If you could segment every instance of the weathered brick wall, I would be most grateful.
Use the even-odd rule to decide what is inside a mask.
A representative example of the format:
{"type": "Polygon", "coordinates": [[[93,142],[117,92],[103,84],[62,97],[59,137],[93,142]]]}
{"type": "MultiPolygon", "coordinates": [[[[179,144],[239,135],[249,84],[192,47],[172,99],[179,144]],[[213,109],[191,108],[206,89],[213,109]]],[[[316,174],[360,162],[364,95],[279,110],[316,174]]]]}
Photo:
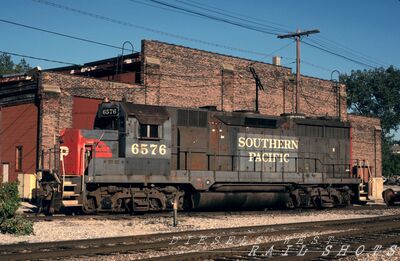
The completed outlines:
{"type": "Polygon", "coordinates": [[[381,136],[380,119],[376,118],[366,117],[362,116],[358,116],[349,114],[348,117],[352,127],[352,144],[353,160],[362,160],[368,161],[368,163],[372,168],[372,175],[378,177],[382,177],[382,166],[381,143],[381,136]]]}
{"type": "MultiPolygon", "coordinates": [[[[290,68],[268,64],[220,54],[154,41],[143,40],[142,45],[142,70],[143,82],[146,87],[146,103],[153,104],[194,107],[209,105],[215,105],[219,109],[228,111],[237,110],[255,110],[255,81],[247,67],[254,66],[266,90],[260,92],[259,101],[260,112],[264,114],[275,115],[294,112],[295,105],[294,88],[294,83],[290,68]]],[[[311,77],[303,76],[301,81],[300,100],[301,112],[309,116],[337,116],[339,112],[336,86],[332,82],[311,77]]],[[[341,85],[341,116],[346,120],[346,90],[341,85]]]]}
{"type": "Polygon", "coordinates": [[[54,143],[54,137],[59,135],[61,130],[65,128],[71,128],[72,124],[73,96],[101,99],[108,97],[112,100],[121,100],[125,96],[128,101],[140,103],[144,103],[144,91],[142,86],[129,84],[119,83],[77,76],[48,72],[41,72],[39,79],[39,92],[41,96],[39,132],[40,142],[39,148],[46,150],[52,147],[54,143]]]}
{"type": "Polygon", "coordinates": [[[302,112],[307,115],[314,116],[338,116],[340,112],[341,119],[346,120],[347,118],[347,99],[346,86],[340,84],[336,85],[330,81],[304,76],[303,75],[301,82],[303,83],[301,84],[300,107],[302,108],[302,112]],[[340,96],[338,95],[340,90],[340,96]]]}

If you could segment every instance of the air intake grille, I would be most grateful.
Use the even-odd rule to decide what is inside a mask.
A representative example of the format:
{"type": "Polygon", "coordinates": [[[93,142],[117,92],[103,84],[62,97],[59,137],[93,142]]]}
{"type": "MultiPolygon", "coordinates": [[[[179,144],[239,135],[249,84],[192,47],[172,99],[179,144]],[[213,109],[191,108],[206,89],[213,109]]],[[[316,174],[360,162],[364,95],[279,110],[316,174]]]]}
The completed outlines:
{"type": "Polygon", "coordinates": [[[201,111],[182,110],[178,110],[178,126],[182,126],[201,127],[207,127],[207,112],[201,111]]]}

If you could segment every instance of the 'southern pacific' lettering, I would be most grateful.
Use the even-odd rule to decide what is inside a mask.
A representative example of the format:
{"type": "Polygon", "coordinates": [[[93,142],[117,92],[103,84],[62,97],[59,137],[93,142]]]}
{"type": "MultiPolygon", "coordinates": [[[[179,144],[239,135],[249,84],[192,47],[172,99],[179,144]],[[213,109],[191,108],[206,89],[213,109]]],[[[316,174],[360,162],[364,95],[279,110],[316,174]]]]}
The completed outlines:
{"type": "Polygon", "coordinates": [[[239,148],[243,148],[270,149],[284,149],[297,150],[298,148],[298,140],[292,139],[278,139],[266,138],[248,137],[244,137],[240,136],[242,137],[238,137],[238,146],[239,148]]]}
{"type": "Polygon", "coordinates": [[[248,137],[238,135],[238,148],[242,150],[248,151],[248,160],[251,162],[273,162],[288,163],[290,158],[289,151],[297,152],[299,144],[299,141],[296,139],[265,137],[255,137],[254,138],[255,134],[249,134],[252,136],[248,137]]]}

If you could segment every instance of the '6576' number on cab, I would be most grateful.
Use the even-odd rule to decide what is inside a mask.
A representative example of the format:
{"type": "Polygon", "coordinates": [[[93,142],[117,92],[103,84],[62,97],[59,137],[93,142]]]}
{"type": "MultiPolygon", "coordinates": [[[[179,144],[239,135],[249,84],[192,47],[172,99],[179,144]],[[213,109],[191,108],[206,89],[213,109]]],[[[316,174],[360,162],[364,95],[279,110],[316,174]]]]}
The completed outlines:
{"type": "Polygon", "coordinates": [[[161,145],[157,144],[148,144],[144,143],[138,144],[139,143],[134,143],[131,149],[133,154],[136,155],[165,155],[166,153],[166,145],[162,144],[161,145]]]}

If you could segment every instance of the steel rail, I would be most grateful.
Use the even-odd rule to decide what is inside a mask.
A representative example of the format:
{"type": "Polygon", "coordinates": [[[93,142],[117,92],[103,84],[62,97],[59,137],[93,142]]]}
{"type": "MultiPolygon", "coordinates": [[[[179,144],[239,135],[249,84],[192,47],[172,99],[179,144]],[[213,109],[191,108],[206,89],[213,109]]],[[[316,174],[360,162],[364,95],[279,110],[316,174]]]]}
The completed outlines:
{"type": "MultiPolygon", "coordinates": [[[[187,234],[198,238],[203,236],[210,237],[220,236],[221,240],[227,240],[231,235],[240,236],[245,236],[252,238],[262,235],[267,236],[275,236],[285,234],[292,234],[310,231],[322,232],[327,230],[350,229],[358,228],[363,230],[377,224],[381,227],[386,227],[393,223],[399,223],[400,229],[400,217],[396,216],[387,216],[340,220],[335,220],[316,222],[306,222],[291,224],[270,225],[229,228],[174,232],[168,233],[108,238],[90,239],[69,241],[21,244],[5,245],[0,245],[0,257],[9,260],[53,259],[62,257],[91,256],[118,253],[127,253],[165,249],[172,249],[171,242],[173,238],[177,239],[174,246],[184,246],[187,239],[187,234]]],[[[191,256],[201,255],[204,253],[189,253],[185,255],[191,256]]],[[[175,258],[178,256],[175,255],[169,258],[175,258]]]]}

